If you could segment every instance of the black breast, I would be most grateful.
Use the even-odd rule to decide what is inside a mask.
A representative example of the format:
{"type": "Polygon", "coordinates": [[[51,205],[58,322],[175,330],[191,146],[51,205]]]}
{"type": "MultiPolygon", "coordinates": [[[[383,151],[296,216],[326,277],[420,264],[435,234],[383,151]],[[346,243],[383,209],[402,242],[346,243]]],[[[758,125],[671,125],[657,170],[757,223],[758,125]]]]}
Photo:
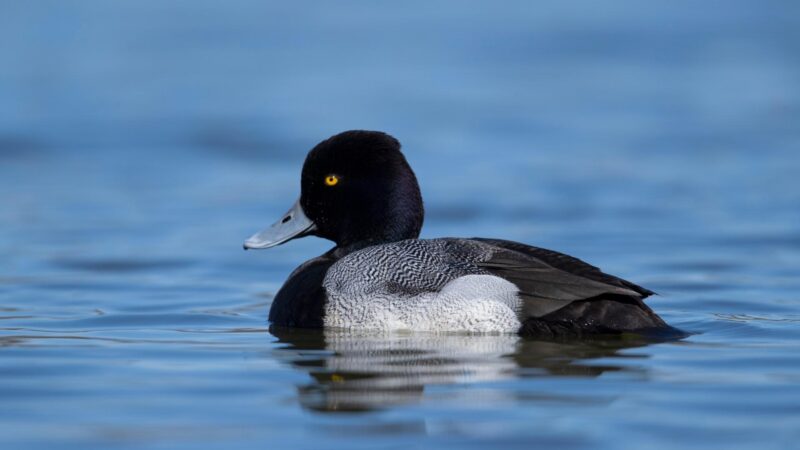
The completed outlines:
{"type": "Polygon", "coordinates": [[[307,328],[323,328],[325,295],[322,283],[329,268],[337,259],[326,254],[308,261],[300,266],[292,273],[274,298],[269,315],[269,319],[274,325],[307,328]]]}

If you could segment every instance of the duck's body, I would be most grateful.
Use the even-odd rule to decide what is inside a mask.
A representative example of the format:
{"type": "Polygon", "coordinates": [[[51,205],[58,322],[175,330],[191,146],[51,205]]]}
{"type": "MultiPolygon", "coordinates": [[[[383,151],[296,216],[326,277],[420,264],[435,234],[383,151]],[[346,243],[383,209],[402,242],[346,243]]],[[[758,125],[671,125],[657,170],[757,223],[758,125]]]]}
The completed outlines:
{"type": "Polygon", "coordinates": [[[427,240],[418,239],[423,214],[418,185],[395,140],[384,133],[359,131],[343,133],[321,143],[310,152],[303,170],[302,197],[281,221],[247,241],[246,248],[266,248],[309,233],[335,240],[339,244],[330,251],[301,265],[294,271],[274,299],[269,318],[274,325],[313,328],[328,327],[389,330],[487,332],[506,332],[548,337],[634,331],[654,331],[672,329],[641,301],[653,292],[608,274],[582,261],[560,253],[505,240],[444,238],[427,240]]]}
{"type": "Polygon", "coordinates": [[[368,247],[338,258],[335,250],[305,263],[294,271],[274,299],[269,318],[274,325],[311,328],[328,327],[391,330],[490,332],[508,332],[551,336],[658,329],[667,325],[641,301],[653,292],[607,274],[595,267],[563,254],[514,242],[497,240],[444,238],[429,240],[412,239],[368,247]]]}

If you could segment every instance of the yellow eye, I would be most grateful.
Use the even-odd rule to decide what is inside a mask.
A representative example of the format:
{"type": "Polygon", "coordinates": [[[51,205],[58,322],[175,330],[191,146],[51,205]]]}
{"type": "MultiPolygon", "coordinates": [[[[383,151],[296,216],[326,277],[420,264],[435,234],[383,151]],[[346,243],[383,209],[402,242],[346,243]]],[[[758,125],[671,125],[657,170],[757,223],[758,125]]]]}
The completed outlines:
{"type": "Polygon", "coordinates": [[[330,175],[325,178],[325,184],[328,186],[335,186],[339,181],[339,177],[335,175],[330,175]]]}

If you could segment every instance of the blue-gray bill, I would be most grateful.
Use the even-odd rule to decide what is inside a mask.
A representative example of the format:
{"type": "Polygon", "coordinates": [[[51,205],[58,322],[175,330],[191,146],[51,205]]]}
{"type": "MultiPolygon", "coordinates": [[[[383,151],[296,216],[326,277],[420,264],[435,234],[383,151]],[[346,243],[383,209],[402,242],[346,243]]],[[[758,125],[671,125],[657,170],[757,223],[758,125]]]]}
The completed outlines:
{"type": "Polygon", "coordinates": [[[264,249],[276,246],[295,238],[301,237],[313,231],[317,226],[305,215],[299,199],[295,203],[283,217],[269,227],[247,239],[244,244],[244,249],[264,249]]]}

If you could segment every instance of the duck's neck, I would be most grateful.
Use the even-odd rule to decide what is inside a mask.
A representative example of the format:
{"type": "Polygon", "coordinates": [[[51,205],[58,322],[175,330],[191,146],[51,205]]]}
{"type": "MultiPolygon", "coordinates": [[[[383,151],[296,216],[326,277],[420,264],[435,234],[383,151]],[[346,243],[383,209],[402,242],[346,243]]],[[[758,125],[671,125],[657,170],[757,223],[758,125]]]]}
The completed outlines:
{"type": "Polygon", "coordinates": [[[351,223],[343,228],[347,230],[358,230],[357,232],[344,234],[337,241],[337,246],[332,250],[339,257],[370,246],[385,244],[402,240],[418,238],[421,230],[424,218],[424,209],[419,188],[412,174],[407,183],[398,182],[384,199],[385,203],[370,203],[374,206],[358,217],[353,217],[351,223]]]}

